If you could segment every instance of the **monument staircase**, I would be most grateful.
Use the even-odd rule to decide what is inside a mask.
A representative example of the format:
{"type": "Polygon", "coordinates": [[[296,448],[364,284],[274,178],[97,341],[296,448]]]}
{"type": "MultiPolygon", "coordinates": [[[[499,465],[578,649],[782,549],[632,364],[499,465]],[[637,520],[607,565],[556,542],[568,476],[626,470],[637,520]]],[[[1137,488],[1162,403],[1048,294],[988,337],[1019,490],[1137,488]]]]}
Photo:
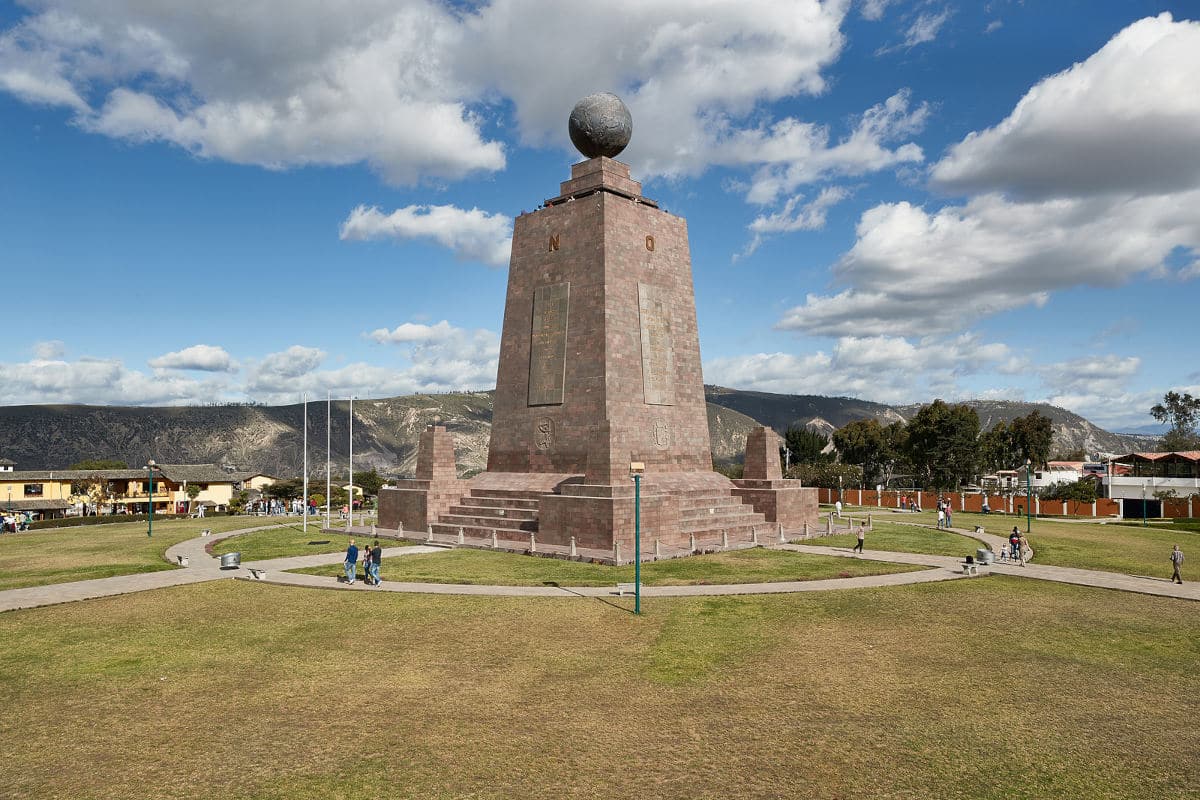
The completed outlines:
{"type": "MultiPolygon", "coordinates": [[[[494,534],[498,540],[528,541],[530,534],[538,531],[540,494],[518,489],[472,488],[469,494],[463,497],[431,525],[434,536],[456,538],[461,528],[464,538],[487,539],[494,534]]],[[[765,542],[768,532],[774,530],[774,525],[749,505],[726,491],[704,489],[678,492],[680,521],[678,534],[694,536],[698,546],[721,543],[723,532],[731,543],[752,541],[756,527],[761,540],[765,542]]]]}

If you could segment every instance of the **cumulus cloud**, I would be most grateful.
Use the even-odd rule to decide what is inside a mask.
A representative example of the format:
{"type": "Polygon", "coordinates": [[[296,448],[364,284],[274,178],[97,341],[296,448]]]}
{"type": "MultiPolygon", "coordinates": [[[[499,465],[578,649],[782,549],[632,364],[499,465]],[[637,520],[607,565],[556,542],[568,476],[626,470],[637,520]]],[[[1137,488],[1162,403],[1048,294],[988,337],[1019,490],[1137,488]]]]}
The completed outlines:
{"type": "Polygon", "coordinates": [[[950,14],[950,9],[944,9],[939,12],[925,12],[918,15],[909,26],[905,33],[904,47],[911,47],[932,41],[936,38],[938,33],[949,18],[950,14]]]}
{"type": "Polygon", "coordinates": [[[932,180],[941,189],[957,192],[1003,192],[1014,198],[1078,197],[1112,193],[1171,193],[1200,186],[1200,159],[1195,154],[1200,135],[1200,92],[1196,91],[1195,76],[1200,73],[1200,21],[1174,21],[1169,13],[1137,21],[1114,36],[1104,47],[1083,62],[1039,82],[1027,92],[1006,119],[993,128],[970,134],[932,168],[932,180]]]}
{"type": "Polygon", "coordinates": [[[829,352],[822,350],[803,356],[778,352],[712,359],[704,364],[705,382],[759,391],[857,396],[881,402],[904,403],[932,396],[955,398],[971,395],[960,387],[959,378],[993,369],[1012,356],[1005,344],[983,342],[976,335],[965,334],[954,337],[930,337],[914,341],[892,336],[840,337],[829,352]]]}
{"type": "Polygon", "coordinates": [[[779,212],[758,216],[747,228],[755,235],[744,250],[734,256],[734,261],[752,255],[769,235],[805,230],[817,230],[825,227],[828,209],[850,196],[850,190],[844,187],[825,187],[813,200],[801,205],[804,195],[797,195],[790,198],[779,212]]]}
{"type": "Polygon", "coordinates": [[[475,208],[467,210],[448,205],[421,206],[411,205],[388,214],[375,207],[359,206],[352,211],[341,226],[340,238],[344,240],[364,240],[381,238],[420,239],[433,241],[453,251],[458,259],[476,261],[493,266],[506,266],[511,252],[512,219],[502,214],[490,214],[475,208]]]}
{"type": "Polygon", "coordinates": [[[237,370],[237,366],[233,359],[222,347],[200,344],[151,359],[147,362],[150,367],[160,369],[192,370],[214,372],[228,372],[237,370]]]}
{"type": "Polygon", "coordinates": [[[883,17],[887,7],[893,0],[863,0],[860,13],[866,19],[873,21],[877,21],[883,17]]]}
{"type": "Polygon", "coordinates": [[[1087,357],[1044,365],[1038,369],[1041,380],[1055,396],[1088,394],[1101,396],[1118,394],[1126,391],[1131,381],[1141,369],[1141,359],[1137,357],[1125,357],[1108,354],[1087,357]]]}
{"type": "Polygon", "coordinates": [[[7,405],[26,404],[81,403],[127,405],[171,405],[213,402],[223,397],[227,385],[221,380],[196,380],[169,373],[148,374],[126,368],[121,361],[114,359],[81,358],[75,361],[36,358],[32,361],[17,363],[0,363],[0,403],[7,405]]]}
{"type": "Polygon", "coordinates": [[[60,340],[48,340],[36,342],[33,346],[32,349],[34,355],[37,360],[48,360],[61,359],[65,352],[65,343],[60,340]]]}

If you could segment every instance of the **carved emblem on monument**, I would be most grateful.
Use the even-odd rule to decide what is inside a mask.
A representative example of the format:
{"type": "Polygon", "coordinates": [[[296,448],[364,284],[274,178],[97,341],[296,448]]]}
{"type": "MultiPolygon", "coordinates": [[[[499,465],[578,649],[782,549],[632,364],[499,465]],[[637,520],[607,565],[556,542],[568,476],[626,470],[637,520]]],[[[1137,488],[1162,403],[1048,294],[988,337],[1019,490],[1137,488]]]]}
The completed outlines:
{"type": "Polygon", "coordinates": [[[653,424],[653,438],[655,446],[659,449],[665,449],[669,447],[671,442],[671,432],[669,424],[665,421],[661,419],[656,419],[653,424]]]}
{"type": "Polygon", "coordinates": [[[550,418],[540,418],[535,423],[534,438],[535,446],[540,450],[548,450],[553,446],[555,438],[555,428],[554,421],[550,418]]]}
{"type": "Polygon", "coordinates": [[[534,290],[527,404],[531,406],[562,404],[564,393],[566,346],[570,282],[539,286],[534,290]]]}

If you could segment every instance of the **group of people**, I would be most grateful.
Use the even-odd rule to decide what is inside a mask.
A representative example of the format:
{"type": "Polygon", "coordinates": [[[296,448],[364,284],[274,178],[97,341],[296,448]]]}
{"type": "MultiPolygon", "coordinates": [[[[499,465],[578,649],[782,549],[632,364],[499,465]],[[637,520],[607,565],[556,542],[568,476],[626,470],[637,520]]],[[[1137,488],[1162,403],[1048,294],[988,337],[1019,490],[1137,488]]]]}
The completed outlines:
{"type": "Polygon", "coordinates": [[[948,529],[952,527],[952,512],[950,500],[939,497],[937,504],[937,527],[940,529],[948,529]]]}
{"type": "Polygon", "coordinates": [[[901,510],[906,510],[916,512],[921,511],[919,499],[911,497],[907,495],[900,495],[899,502],[901,510]]]}
{"type": "Polygon", "coordinates": [[[31,522],[31,516],[27,511],[23,514],[8,513],[3,516],[2,521],[2,528],[0,532],[16,533],[16,532],[28,530],[31,522]]]}
{"type": "MultiPolygon", "coordinates": [[[[1000,557],[1000,562],[1019,562],[1022,566],[1026,566],[1026,558],[1032,556],[1032,550],[1026,537],[1019,530],[1015,525],[1009,535],[1009,548],[1001,548],[1000,557]]],[[[976,530],[982,531],[981,527],[976,530]]]]}
{"type": "Polygon", "coordinates": [[[357,574],[357,565],[361,553],[363,564],[363,574],[364,582],[368,585],[381,586],[380,570],[382,551],[378,541],[374,541],[369,548],[365,547],[361,550],[355,545],[355,540],[351,537],[346,551],[344,565],[345,578],[348,585],[352,585],[356,582],[357,574]]]}

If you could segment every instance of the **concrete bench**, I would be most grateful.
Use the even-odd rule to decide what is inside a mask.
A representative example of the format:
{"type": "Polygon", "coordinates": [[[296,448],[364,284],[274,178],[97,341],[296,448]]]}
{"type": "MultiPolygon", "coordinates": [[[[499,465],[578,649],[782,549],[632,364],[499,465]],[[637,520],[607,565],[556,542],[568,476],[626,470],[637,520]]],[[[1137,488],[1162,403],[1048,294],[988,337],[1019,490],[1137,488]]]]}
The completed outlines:
{"type": "Polygon", "coordinates": [[[249,568],[252,579],[257,580],[264,580],[267,570],[260,568],[249,568]]]}
{"type": "Polygon", "coordinates": [[[631,582],[626,583],[618,583],[616,586],[618,596],[623,596],[626,594],[635,594],[635,583],[631,582]]]}
{"type": "Polygon", "coordinates": [[[977,564],[972,562],[964,562],[962,565],[962,574],[969,576],[977,576],[979,573],[977,564]]]}

